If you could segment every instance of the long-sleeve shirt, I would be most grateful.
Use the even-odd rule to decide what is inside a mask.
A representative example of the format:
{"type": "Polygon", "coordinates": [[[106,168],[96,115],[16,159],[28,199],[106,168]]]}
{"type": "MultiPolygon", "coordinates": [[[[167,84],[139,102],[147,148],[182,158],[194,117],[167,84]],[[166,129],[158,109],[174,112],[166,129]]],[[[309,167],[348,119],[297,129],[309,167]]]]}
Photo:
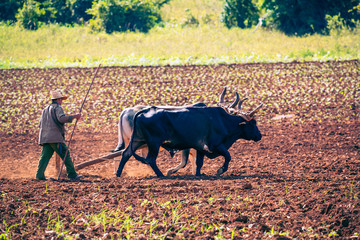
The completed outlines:
{"type": "Polygon", "coordinates": [[[39,135],[39,144],[41,145],[45,143],[65,143],[65,130],[64,123],[72,122],[73,116],[70,115],[66,116],[61,106],[57,103],[52,103],[43,110],[39,126],[40,130],[39,135]]]}

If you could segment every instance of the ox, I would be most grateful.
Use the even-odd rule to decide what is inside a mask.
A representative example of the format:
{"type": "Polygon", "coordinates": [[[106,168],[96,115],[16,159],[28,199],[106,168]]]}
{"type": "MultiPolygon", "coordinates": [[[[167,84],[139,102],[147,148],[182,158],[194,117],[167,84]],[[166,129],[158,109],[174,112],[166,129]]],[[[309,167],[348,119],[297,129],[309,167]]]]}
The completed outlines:
{"type": "Polygon", "coordinates": [[[260,141],[262,136],[253,117],[262,105],[259,105],[256,109],[249,113],[240,112],[241,101],[238,106],[238,110],[231,109],[231,114],[224,107],[198,107],[194,106],[172,109],[160,108],[155,106],[143,109],[135,114],[134,119],[133,131],[129,145],[123,152],[116,176],[120,177],[123,169],[126,163],[131,156],[144,163],[149,164],[158,177],[164,176],[155,163],[161,146],[171,152],[172,151],[188,149],[192,148],[196,150],[196,175],[199,176],[203,163],[204,155],[211,159],[222,155],[225,159],[223,166],[218,169],[217,174],[219,175],[227,171],[231,157],[228,150],[236,140],[241,139],[260,141]],[[146,159],[138,155],[134,151],[146,145],[148,148],[148,153],[146,159]]]}
{"type": "MultiPolygon", "coordinates": [[[[116,148],[113,152],[121,151],[128,145],[130,140],[133,128],[134,117],[136,113],[140,111],[149,107],[150,106],[146,106],[139,105],[129,108],[124,109],[121,113],[119,118],[118,129],[118,144],[116,148]]],[[[190,149],[184,149],[182,152],[181,163],[177,166],[173,168],[167,170],[167,175],[169,176],[174,173],[175,173],[180,169],[186,166],[188,161],[189,155],[192,160],[193,174],[195,174],[195,160],[194,162],[195,151],[190,151],[190,149]]],[[[195,103],[197,104],[188,105],[180,107],[174,106],[156,106],[160,109],[177,109],[191,107],[206,107],[205,103],[195,103]]],[[[138,149],[141,151],[141,155],[144,156],[146,155],[148,151],[146,145],[145,145],[138,149]]],[[[170,149],[169,150],[171,157],[177,152],[170,149]]]]}
{"type": "MultiPolygon", "coordinates": [[[[118,129],[118,144],[113,152],[121,151],[129,144],[132,132],[133,126],[133,120],[136,113],[151,106],[138,105],[133,107],[127,108],[122,111],[119,118],[118,129]]],[[[182,151],[182,156],[181,161],[179,165],[173,168],[167,170],[167,177],[176,172],[180,169],[185,167],[190,156],[192,164],[192,171],[195,175],[195,160],[194,162],[195,154],[195,150],[186,149],[182,151]]],[[[234,102],[228,106],[225,103],[224,99],[226,92],[226,86],[220,95],[218,105],[223,107],[225,109],[231,114],[234,110],[234,106],[241,106],[241,103],[245,100],[244,98],[240,103],[238,93],[234,102]]],[[[171,109],[177,109],[191,107],[206,107],[205,103],[197,103],[192,105],[180,106],[157,106],[158,108],[171,109]]],[[[148,150],[146,144],[139,149],[143,157],[147,154],[148,150]]],[[[175,155],[175,151],[169,150],[171,156],[175,155]]]]}

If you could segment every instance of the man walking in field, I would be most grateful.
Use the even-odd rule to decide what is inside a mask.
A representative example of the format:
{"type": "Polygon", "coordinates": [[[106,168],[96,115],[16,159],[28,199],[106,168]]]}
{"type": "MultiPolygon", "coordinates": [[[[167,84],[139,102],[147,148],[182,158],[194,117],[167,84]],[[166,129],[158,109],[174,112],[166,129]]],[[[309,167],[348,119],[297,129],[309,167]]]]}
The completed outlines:
{"type": "MultiPolygon", "coordinates": [[[[67,99],[67,96],[63,96],[60,90],[55,90],[50,92],[52,99],[52,103],[43,110],[39,125],[40,129],[39,138],[39,144],[42,145],[42,150],[40,158],[36,175],[36,179],[41,180],[47,180],[45,177],[45,171],[48,164],[54,152],[56,152],[64,161],[65,154],[67,150],[67,147],[65,143],[65,129],[64,124],[68,122],[72,122],[73,119],[80,119],[81,114],[69,115],[65,115],[63,110],[61,106],[63,100],[67,99]]],[[[79,179],[83,176],[77,174],[69,152],[68,152],[65,160],[65,164],[67,172],[68,178],[73,179],[79,179]]]]}

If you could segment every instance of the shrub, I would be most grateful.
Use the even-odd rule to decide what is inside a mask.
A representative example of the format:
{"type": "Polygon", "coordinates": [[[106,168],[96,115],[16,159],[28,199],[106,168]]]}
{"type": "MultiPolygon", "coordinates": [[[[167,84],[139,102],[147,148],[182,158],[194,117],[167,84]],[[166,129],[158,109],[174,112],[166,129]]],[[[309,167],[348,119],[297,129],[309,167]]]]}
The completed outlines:
{"type": "MultiPolygon", "coordinates": [[[[92,0],[22,0],[26,2],[22,6],[14,19],[16,19],[19,21],[19,25],[27,29],[37,29],[40,23],[56,23],[64,25],[67,24],[81,24],[89,20],[93,16],[86,12],[92,5],[92,0]]],[[[5,0],[8,5],[0,4],[0,10],[5,7],[9,8],[13,0],[5,0]]],[[[14,6],[12,7],[13,11],[18,11],[18,10],[13,3],[14,6]]],[[[10,15],[6,16],[1,13],[4,18],[6,17],[11,19],[10,15]]]]}
{"type": "Polygon", "coordinates": [[[27,0],[24,4],[21,10],[16,14],[16,18],[19,25],[26,29],[33,30],[34,30],[38,29],[41,17],[44,15],[44,11],[41,11],[39,3],[34,1],[35,0],[27,0]]]}
{"type": "Polygon", "coordinates": [[[115,31],[133,31],[148,32],[157,23],[161,22],[160,11],[160,7],[168,0],[162,1],[138,0],[99,0],[98,2],[94,2],[92,8],[86,11],[94,17],[90,21],[90,27],[94,30],[104,30],[108,33],[111,33],[115,31]]]}
{"type": "Polygon", "coordinates": [[[252,0],[226,0],[223,10],[221,14],[221,20],[227,28],[237,27],[244,28],[249,28],[257,24],[259,17],[259,11],[257,7],[253,4],[252,0]]]}
{"type": "Polygon", "coordinates": [[[340,17],[340,14],[334,16],[326,15],[325,18],[327,22],[327,29],[328,29],[330,34],[334,35],[338,35],[342,32],[341,31],[345,29],[344,19],[340,17]]]}

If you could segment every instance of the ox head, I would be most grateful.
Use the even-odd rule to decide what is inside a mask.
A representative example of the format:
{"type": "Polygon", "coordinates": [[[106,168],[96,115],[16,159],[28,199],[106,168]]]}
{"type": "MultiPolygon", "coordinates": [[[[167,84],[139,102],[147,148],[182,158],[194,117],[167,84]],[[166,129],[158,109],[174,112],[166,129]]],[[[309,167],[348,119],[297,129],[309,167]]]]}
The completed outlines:
{"type": "Polygon", "coordinates": [[[255,113],[261,108],[263,104],[261,104],[251,112],[244,112],[240,111],[240,108],[236,113],[236,115],[242,118],[242,122],[241,120],[238,127],[243,128],[243,138],[247,140],[253,140],[256,142],[260,140],[261,140],[262,136],[256,124],[256,120],[254,118],[255,113]]]}
{"type": "Polygon", "coordinates": [[[264,104],[261,104],[252,111],[248,112],[245,112],[241,110],[242,105],[244,101],[248,99],[249,98],[244,98],[240,100],[239,94],[236,91],[236,97],[235,101],[231,104],[227,106],[226,105],[224,99],[224,98],[226,91],[226,86],[220,95],[218,105],[222,107],[225,111],[232,115],[240,117],[240,120],[239,127],[243,130],[241,135],[243,139],[257,141],[261,140],[262,136],[256,124],[256,119],[255,121],[254,116],[262,106],[264,104]]]}

